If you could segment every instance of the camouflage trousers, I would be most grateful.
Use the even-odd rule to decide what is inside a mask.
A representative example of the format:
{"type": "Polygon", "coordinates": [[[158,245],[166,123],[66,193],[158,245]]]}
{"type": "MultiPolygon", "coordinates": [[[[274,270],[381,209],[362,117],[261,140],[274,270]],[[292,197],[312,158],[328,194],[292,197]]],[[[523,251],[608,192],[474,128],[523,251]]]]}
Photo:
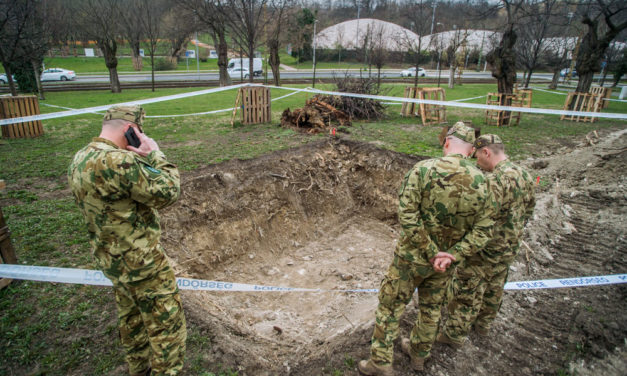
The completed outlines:
{"type": "Polygon", "coordinates": [[[458,267],[454,276],[449,295],[448,310],[448,318],[444,327],[444,333],[455,343],[462,344],[467,336],[471,326],[481,307],[482,297],[486,288],[483,261],[472,258],[469,260],[464,260],[463,264],[458,267]]]}
{"type": "Polygon", "coordinates": [[[399,333],[399,321],[416,288],[418,288],[419,303],[419,312],[410,335],[411,349],[415,356],[428,357],[437,333],[441,310],[452,275],[451,269],[444,273],[436,273],[428,262],[424,264],[407,261],[395,255],[392,263],[389,267],[379,289],[379,302],[375,316],[375,325],[371,343],[371,359],[377,364],[382,365],[391,364],[393,360],[393,344],[399,333]]]}
{"type": "MultiPolygon", "coordinates": [[[[152,366],[152,375],[176,375],[182,370],[186,345],[186,323],[179,293],[174,274],[163,252],[159,249],[154,250],[161,255],[155,255],[154,272],[148,274],[146,278],[139,281],[124,283],[120,282],[116,275],[107,275],[113,282],[118,315],[118,325],[121,343],[126,352],[126,360],[129,366],[130,375],[142,375],[152,366]]],[[[102,268],[110,272],[111,268],[102,268]]]]}
{"type": "Polygon", "coordinates": [[[473,325],[488,329],[495,318],[502,302],[503,290],[509,267],[509,263],[489,264],[483,266],[478,262],[472,262],[458,268],[452,284],[452,293],[453,297],[448,303],[448,317],[444,331],[451,340],[460,344],[464,341],[473,325]]]}
{"type": "Polygon", "coordinates": [[[505,262],[493,266],[491,269],[486,271],[485,286],[480,308],[477,316],[474,321],[474,325],[488,330],[494,321],[501,306],[504,292],[504,286],[507,280],[509,270],[510,262],[505,262]]]}

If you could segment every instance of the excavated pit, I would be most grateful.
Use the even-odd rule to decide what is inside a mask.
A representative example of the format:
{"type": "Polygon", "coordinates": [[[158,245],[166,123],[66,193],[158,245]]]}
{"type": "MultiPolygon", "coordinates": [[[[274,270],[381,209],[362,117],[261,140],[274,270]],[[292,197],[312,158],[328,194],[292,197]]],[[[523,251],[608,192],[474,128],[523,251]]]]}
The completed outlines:
{"type": "MultiPolygon", "coordinates": [[[[178,275],[201,279],[263,285],[323,289],[365,289],[377,287],[391,259],[398,234],[396,225],[397,191],[402,177],[420,158],[379,149],[369,144],[329,140],[247,161],[235,160],[198,171],[185,179],[179,204],[163,213],[164,243],[178,275]]],[[[271,363],[281,359],[281,349],[293,354],[294,350],[330,341],[372,321],[377,302],[376,293],[348,292],[194,292],[184,294],[194,320],[204,321],[209,316],[244,336],[277,348],[276,359],[265,359],[271,363]]],[[[256,362],[264,363],[262,357],[254,356],[256,362]]],[[[251,352],[250,347],[240,351],[251,352]]]]}
{"type": "MultiPolygon", "coordinates": [[[[404,174],[421,158],[379,149],[369,144],[331,139],[245,161],[236,160],[195,170],[183,176],[182,196],[177,204],[162,212],[163,242],[178,276],[261,285],[323,289],[376,289],[391,259],[398,234],[397,191],[404,174]]],[[[243,375],[356,375],[355,362],[367,357],[377,301],[376,294],[351,292],[214,292],[183,291],[183,302],[192,334],[208,342],[203,361],[215,365],[214,373],[228,367],[243,375]]],[[[473,333],[460,351],[436,344],[425,371],[434,375],[527,375],[573,373],[619,375],[627,373],[626,349],[627,337],[626,284],[565,289],[508,291],[489,337],[479,337],[473,333]]],[[[534,175],[549,183],[538,185],[536,211],[525,232],[526,245],[510,269],[509,280],[514,281],[624,273],[627,269],[626,246],[627,221],[627,128],[602,133],[598,143],[565,146],[545,157],[520,162],[534,175]]],[[[398,375],[413,375],[407,356],[396,350],[393,364],[398,375]]],[[[409,333],[417,312],[414,300],[400,321],[402,335],[409,333]]]]}

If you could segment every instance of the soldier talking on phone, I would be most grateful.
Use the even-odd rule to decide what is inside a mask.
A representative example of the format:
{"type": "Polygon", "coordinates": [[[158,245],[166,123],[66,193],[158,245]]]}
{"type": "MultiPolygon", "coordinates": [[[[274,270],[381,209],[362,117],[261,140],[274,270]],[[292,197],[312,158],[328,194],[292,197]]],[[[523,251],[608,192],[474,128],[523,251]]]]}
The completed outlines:
{"type": "Polygon", "coordinates": [[[139,106],[113,106],[107,110],[103,120],[101,133],[76,154],[68,170],[69,183],[76,202],[84,217],[97,265],[112,282],[118,311],[120,337],[131,375],[177,375],[183,367],[186,336],[186,323],[174,274],[160,243],[160,222],[157,210],[169,206],[178,199],[180,192],[180,179],[177,167],[168,161],[154,140],[143,133],[142,127],[145,111],[139,106]]]}

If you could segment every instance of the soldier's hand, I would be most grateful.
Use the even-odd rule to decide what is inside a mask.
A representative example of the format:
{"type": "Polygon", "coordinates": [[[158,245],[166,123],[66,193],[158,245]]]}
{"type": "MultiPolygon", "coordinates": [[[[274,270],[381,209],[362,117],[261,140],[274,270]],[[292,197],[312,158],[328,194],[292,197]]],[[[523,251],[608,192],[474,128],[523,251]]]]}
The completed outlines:
{"type": "Polygon", "coordinates": [[[141,132],[135,132],[140,140],[141,144],[138,149],[128,144],[127,149],[136,153],[142,156],[147,156],[151,152],[160,150],[158,144],[151,138],[147,136],[141,132]]]}
{"type": "Polygon", "coordinates": [[[438,252],[430,261],[433,267],[436,272],[443,272],[447,270],[447,269],[456,259],[452,254],[445,252],[438,252]]]}

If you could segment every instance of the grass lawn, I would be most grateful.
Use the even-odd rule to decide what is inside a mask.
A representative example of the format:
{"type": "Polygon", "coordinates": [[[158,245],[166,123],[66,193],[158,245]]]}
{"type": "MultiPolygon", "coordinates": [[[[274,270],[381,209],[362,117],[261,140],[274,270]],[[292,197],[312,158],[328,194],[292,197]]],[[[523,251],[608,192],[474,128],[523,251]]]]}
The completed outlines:
{"type": "MultiPolygon", "coordinates": [[[[53,375],[82,374],[98,375],[121,373],[124,362],[117,336],[114,298],[110,288],[15,281],[0,292],[0,375],[23,374],[53,375]]],[[[93,268],[91,253],[82,219],[67,189],[66,170],[74,153],[100,132],[101,116],[91,114],[44,121],[45,134],[36,139],[0,140],[0,179],[7,181],[7,188],[0,196],[0,204],[8,223],[19,264],[93,268]]],[[[230,125],[230,112],[217,115],[146,119],[145,131],[158,142],[168,158],[179,166],[183,173],[205,165],[235,158],[252,158],[278,150],[304,144],[327,137],[323,134],[309,135],[278,127],[281,112],[286,108],[301,107],[309,94],[299,93],[272,103],[273,123],[258,125],[230,125]]],[[[596,129],[625,127],[626,121],[601,120],[593,124],[558,121],[558,117],[523,114],[520,126],[500,128],[484,125],[484,112],[450,107],[447,111],[449,123],[469,119],[485,133],[497,133],[504,139],[508,153],[516,160],[543,154],[542,145],[555,144],[555,139],[571,142],[596,129]]],[[[384,148],[406,153],[435,156],[442,153],[437,141],[440,126],[421,127],[416,119],[399,116],[400,105],[389,105],[386,119],[369,122],[354,122],[347,137],[354,140],[374,142],[384,148]]],[[[81,108],[186,92],[199,89],[163,89],[153,93],[148,90],[127,90],[119,95],[104,91],[48,93],[44,104],[81,108]]],[[[146,105],[147,115],[185,114],[233,107],[236,91],[226,92],[146,105]]],[[[205,363],[202,354],[214,344],[196,328],[190,325],[185,375],[237,374],[218,365],[205,363]]],[[[495,85],[459,85],[453,90],[446,89],[446,98],[452,100],[479,96],[496,90],[495,85]]],[[[561,109],[566,96],[535,91],[533,95],[534,107],[561,109]]],[[[405,85],[386,85],[384,95],[401,96],[405,85]]],[[[607,112],[627,113],[627,103],[612,102],[607,112]]],[[[272,89],[273,99],[290,92],[284,90],[272,89]]],[[[60,109],[41,105],[42,112],[54,112],[60,109]]],[[[485,103],[485,97],[470,102],[485,103]]],[[[321,84],[320,89],[334,89],[321,84]]]]}

